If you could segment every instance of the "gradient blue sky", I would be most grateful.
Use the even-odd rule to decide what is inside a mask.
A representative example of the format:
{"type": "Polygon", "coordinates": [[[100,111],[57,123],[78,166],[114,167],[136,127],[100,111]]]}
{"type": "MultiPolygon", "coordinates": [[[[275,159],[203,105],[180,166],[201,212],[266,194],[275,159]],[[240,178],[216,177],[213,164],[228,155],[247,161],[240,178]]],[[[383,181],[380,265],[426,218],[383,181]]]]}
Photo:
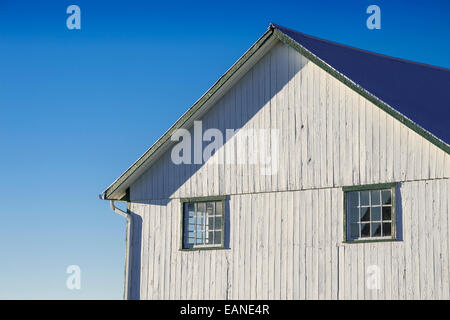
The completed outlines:
{"type": "Polygon", "coordinates": [[[98,199],[98,195],[133,162],[247,50],[266,29],[271,21],[309,34],[376,52],[450,68],[450,1],[444,1],[231,1],[166,1],[155,3],[144,1],[0,1],[0,200],[0,298],[118,299],[122,299],[125,244],[125,219],[111,212],[108,203],[98,199]],[[68,290],[65,285],[67,265],[78,264],[82,270],[81,290],[68,290]],[[67,30],[66,25],[66,7],[75,3],[81,7],[81,30],[67,30]],[[381,30],[367,30],[365,9],[372,3],[381,7],[381,30]]]}

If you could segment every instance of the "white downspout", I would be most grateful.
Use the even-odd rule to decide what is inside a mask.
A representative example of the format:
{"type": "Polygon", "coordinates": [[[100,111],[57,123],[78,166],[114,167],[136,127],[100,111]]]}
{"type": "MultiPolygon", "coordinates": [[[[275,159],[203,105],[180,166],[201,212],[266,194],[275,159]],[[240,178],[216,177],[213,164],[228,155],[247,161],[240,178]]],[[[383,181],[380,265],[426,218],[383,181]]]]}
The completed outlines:
{"type": "Polygon", "coordinates": [[[133,228],[133,220],[128,212],[126,212],[115,206],[115,200],[110,200],[110,205],[112,210],[116,213],[126,218],[127,220],[126,243],[125,267],[125,274],[124,295],[124,299],[127,300],[129,299],[131,286],[131,279],[129,269],[131,258],[132,241],[131,240],[131,231],[133,228]]]}

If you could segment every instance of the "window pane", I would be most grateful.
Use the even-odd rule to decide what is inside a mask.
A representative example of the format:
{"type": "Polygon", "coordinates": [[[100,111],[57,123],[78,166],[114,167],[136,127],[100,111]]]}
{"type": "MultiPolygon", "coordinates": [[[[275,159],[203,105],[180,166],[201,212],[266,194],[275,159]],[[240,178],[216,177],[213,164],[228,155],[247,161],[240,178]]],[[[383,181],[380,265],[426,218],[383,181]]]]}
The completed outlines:
{"type": "Polygon", "coordinates": [[[197,213],[205,213],[206,211],[206,203],[204,202],[200,202],[198,203],[197,204],[197,213]]]}
{"type": "Polygon", "coordinates": [[[370,207],[364,207],[366,208],[361,208],[361,221],[369,221],[370,219],[370,207]]]}
{"type": "Polygon", "coordinates": [[[212,232],[208,232],[208,242],[206,243],[210,244],[213,244],[214,233],[212,232]]]}
{"type": "Polygon", "coordinates": [[[348,203],[350,208],[355,207],[359,206],[358,205],[359,200],[358,199],[358,192],[349,192],[348,195],[348,203]]]}
{"type": "Polygon", "coordinates": [[[207,202],[206,205],[206,211],[209,216],[214,215],[214,203],[212,202],[207,202]]]}
{"type": "Polygon", "coordinates": [[[215,232],[214,237],[214,244],[220,244],[221,242],[221,231],[215,231],[214,234],[215,232]]]}
{"type": "Polygon", "coordinates": [[[215,224],[214,228],[217,230],[218,229],[220,230],[222,226],[222,217],[218,216],[217,216],[215,220],[215,224]]]}
{"type": "Polygon", "coordinates": [[[350,226],[350,237],[353,239],[357,239],[359,236],[359,225],[356,223],[352,223],[350,226]]]}
{"type": "Polygon", "coordinates": [[[194,243],[194,238],[188,238],[188,244],[193,245],[194,243]]]}
{"type": "Polygon", "coordinates": [[[368,191],[361,191],[360,194],[360,205],[363,206],[368,206],[369,204],[369,196],[370,192],[368,191]]]}
{"type": "Polygon", "coordinates": [[[188,227],[188,231],[194,231],[194,225],[193,224],[189,224],[188,227]]]}
{"type": "Polygon", "coordinates": [[[372,223],[371,225],[372,237],[377,237],[381,236],[381,223],[372,223]]]}
{"type": "Polygon", "coordinates": [[[384,190],[380,193],[382,193],[382,201],[384,205],[391,204],[391,190],[384,190]]]}
{"type": "Polygon", "coordinates": [[[383,223],[383,236],[391,236],[391,223],[383,223]]]}
{"type": "Polygon", "coordinates": [[[350,211],[350,222],[359,222],[359,208],[355,207],[357,208],[351,208],[350,211]]]}
{"type": "Polygon", "coordinates": [[[361,237],[369,237],[370,235],[370,223],[363,223],[360,225],[361,229],[361,237]]]}
{"type": "Polygon", "coordinates": [[[380,196],[380,190],[374,190],[372,191],[371,192],[371,205],[380,205],[381,201],[380,196]]]}
{"type": "Polygon", "coordinates": [[[371,221],[381,221],[381,207],[374,207],[372,208],[371,209],[371,221]]]}
{"type": "Polygon", "coordinates": [[[193,217],[194,215],[195,207],[194,203],[188,203],[187,205],[188,211],[188,215],[189,217],[193,217]]]}
{"type": "Polygon", "coordinates": [[[196,223],[198,225],[203,225],[204,223],[204,218],[201,216],[197,216],[196,223]]]}
{"type": "Polygon", "coordinates": [[[391,207],[383,207],[382,210],[383,220],[391,220],[391,207]]]}
{"type": "Polygon", "coordinates": [[[207,227],[210,229],[213,229],[214,227],[214,217],[209,217],[208,219],[208,223],[207,227]]]}

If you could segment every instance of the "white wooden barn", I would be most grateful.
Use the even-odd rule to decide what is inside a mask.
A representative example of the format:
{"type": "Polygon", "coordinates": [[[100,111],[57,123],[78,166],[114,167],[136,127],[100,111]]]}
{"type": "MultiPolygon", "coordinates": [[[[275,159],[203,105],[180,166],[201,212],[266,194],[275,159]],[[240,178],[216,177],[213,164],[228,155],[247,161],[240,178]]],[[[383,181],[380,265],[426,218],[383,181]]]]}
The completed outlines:
{"type": "Polygon", "coordinates": [[[450,70],[381,55],[319,39],[272,24],[262,36],[169,130],[101,195],[102,199],[111,201],[111,208],[127,217],[127,241],[125,299],[450,299],[450,247],[449,243],[450,149],[449,144],[450,70]],[[202,133],[216,127],[225,137],[226,129],[237,129],[212,156],[195,164],[173,161],[174,147],[180,144],[173,137],[184,128],[195,137],[195,121],[201,121],[200,141],[203,148],[209,144],[202,133]],[[246,132],[257,132],[270,131],[265,145],[256,136],[241,137],[246,132]],[[115,201],[127,201],[126,213],[115,206],[115,201]],[[271,155],[260,161],[249,161],[257,154],[271,155]],[[239,141],[244,141],[244,149],[237,147],[239,141]]]}

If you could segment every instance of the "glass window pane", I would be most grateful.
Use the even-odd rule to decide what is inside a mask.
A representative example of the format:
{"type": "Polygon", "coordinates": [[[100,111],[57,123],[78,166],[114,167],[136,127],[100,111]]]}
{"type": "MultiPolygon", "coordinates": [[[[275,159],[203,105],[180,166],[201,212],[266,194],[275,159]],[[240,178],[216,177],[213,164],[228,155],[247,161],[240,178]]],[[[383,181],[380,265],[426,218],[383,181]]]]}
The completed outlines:
{"type": "Polygon", "coordinates": [[[383,220],[391,220],[391,207],[384,207],[383,206],[382,211],[383,220]]]}
{"type": "Polygon", "coordinates": [[[381,236],[381,223],[372,223],[371,226],[371,233],[372,237],[377,237],[381,236]]]}
{"type": "Polygon", "coordinates": [[[383,236],[391,236],[391,223],[383,223],[383,236]]]}
{"type": "Polygon", "coordinates": [[[214,234],[214,232],[208,232],[208,244],[213,244],[214,234]]]}
{"type": "Polygon", "coordinates": [[[371,192],[371,205],[380,205],[381,201],[380,196],[380,190],[374,190],[372,191],[371,192]]]}
{"type": "Polygon", "coordinates": [[[215,231],[214,234],[215,232],[214,237],[214,244],[220,244],[221,242],[221,231],[215,231]]]}
{"type": "Polygon", "coordinates": [[[368,191],[361,191],[360,194],[360,205],[363,206],[368,206],[369,204],[369,196],[370,192],[368,191]]]}
{"type": "Polygon", "coordinates": [[[366,208],[361,208],[361,221],[370,221],[370,207],[364,207],[366,208]]]}
{"type": "Polygon", "coordinates": [[[193,224],[189,224],[188,227],[188,231],[194,231],[194,225],[193,224]]]}
{"type": "Polygon", "coordinates": [[[193,203],[188,203],[187,205],[186,203],[188,210],[188,215],[189,217],[193,217],[194,216],[195,208],[195,204],[193,203]]]}
{"type": "Polygon", "coordinates": [[[351,239],[357,239],[359,236],[359,225],[356,223],[352,223],[350,226],[350,235],[351,239]]]}
{"type": "Polygon", "coordinates": [[[197,214],[202,213],[202,214],[206,212],[206,203],[204,202],[201,202],[197,203],[197,214]]]}
{"type": "Polygon", "coordinates": [[[371,210],[371,221],[381,221],[381,207],[372,207],[371,210]]]}
{"type": "Polygon", "coordinates": [[[188,237],[193,238],[194,238],[194,232],[188,232],[188,237]]]}
{"type": "Polygon", "coordinates": [[[348,203],[350,208],[355,207],[359,206],[358,205],[359,200],[358,199],[358,192],[349,192],[348,195],[348,203]]]}
{"type": "Polygon", "coordinates": [[[209,217],[208,219],[208,223],[207,227],[210,229],[214,229],[214,217],[209,217]]]}
{"type": "Polygon", "coordinates": [[[391,204],[391,190],[384,190],[381,192],[382,196],[382,203],[385,205],[391,204]]]}
{"type": "Polygon", "coordinates": [[[353,222],[359,222],[359,208],[355,207],[357,208],[351,208],[350,211],[350,220],[351,224],[353,222]]]}
{"type": "Polygon", "coordinates": [[[218,229],[220,230],[222,227],[222,217],[218,216],[217,216],[215,220],[215,224],[214,228],[217,230],[218,229]]]}
{"type": "Polygon", "coordinates": [[[214,203],[212,202],[207,202],[206,205],[206,211],[209,216],[214,215],[214,203]]]}
{"type": "Polygon", "coordinates": [[[363,223],[360,225],[361,229],[361,237],[369,237],[370,235],[370,223],[363,223]]]}
{"type": "Polygon", "coordinates": [[[188,244],[192,245],[193,243],[194,245],[194,238],[188,238],[188,244]]]}

